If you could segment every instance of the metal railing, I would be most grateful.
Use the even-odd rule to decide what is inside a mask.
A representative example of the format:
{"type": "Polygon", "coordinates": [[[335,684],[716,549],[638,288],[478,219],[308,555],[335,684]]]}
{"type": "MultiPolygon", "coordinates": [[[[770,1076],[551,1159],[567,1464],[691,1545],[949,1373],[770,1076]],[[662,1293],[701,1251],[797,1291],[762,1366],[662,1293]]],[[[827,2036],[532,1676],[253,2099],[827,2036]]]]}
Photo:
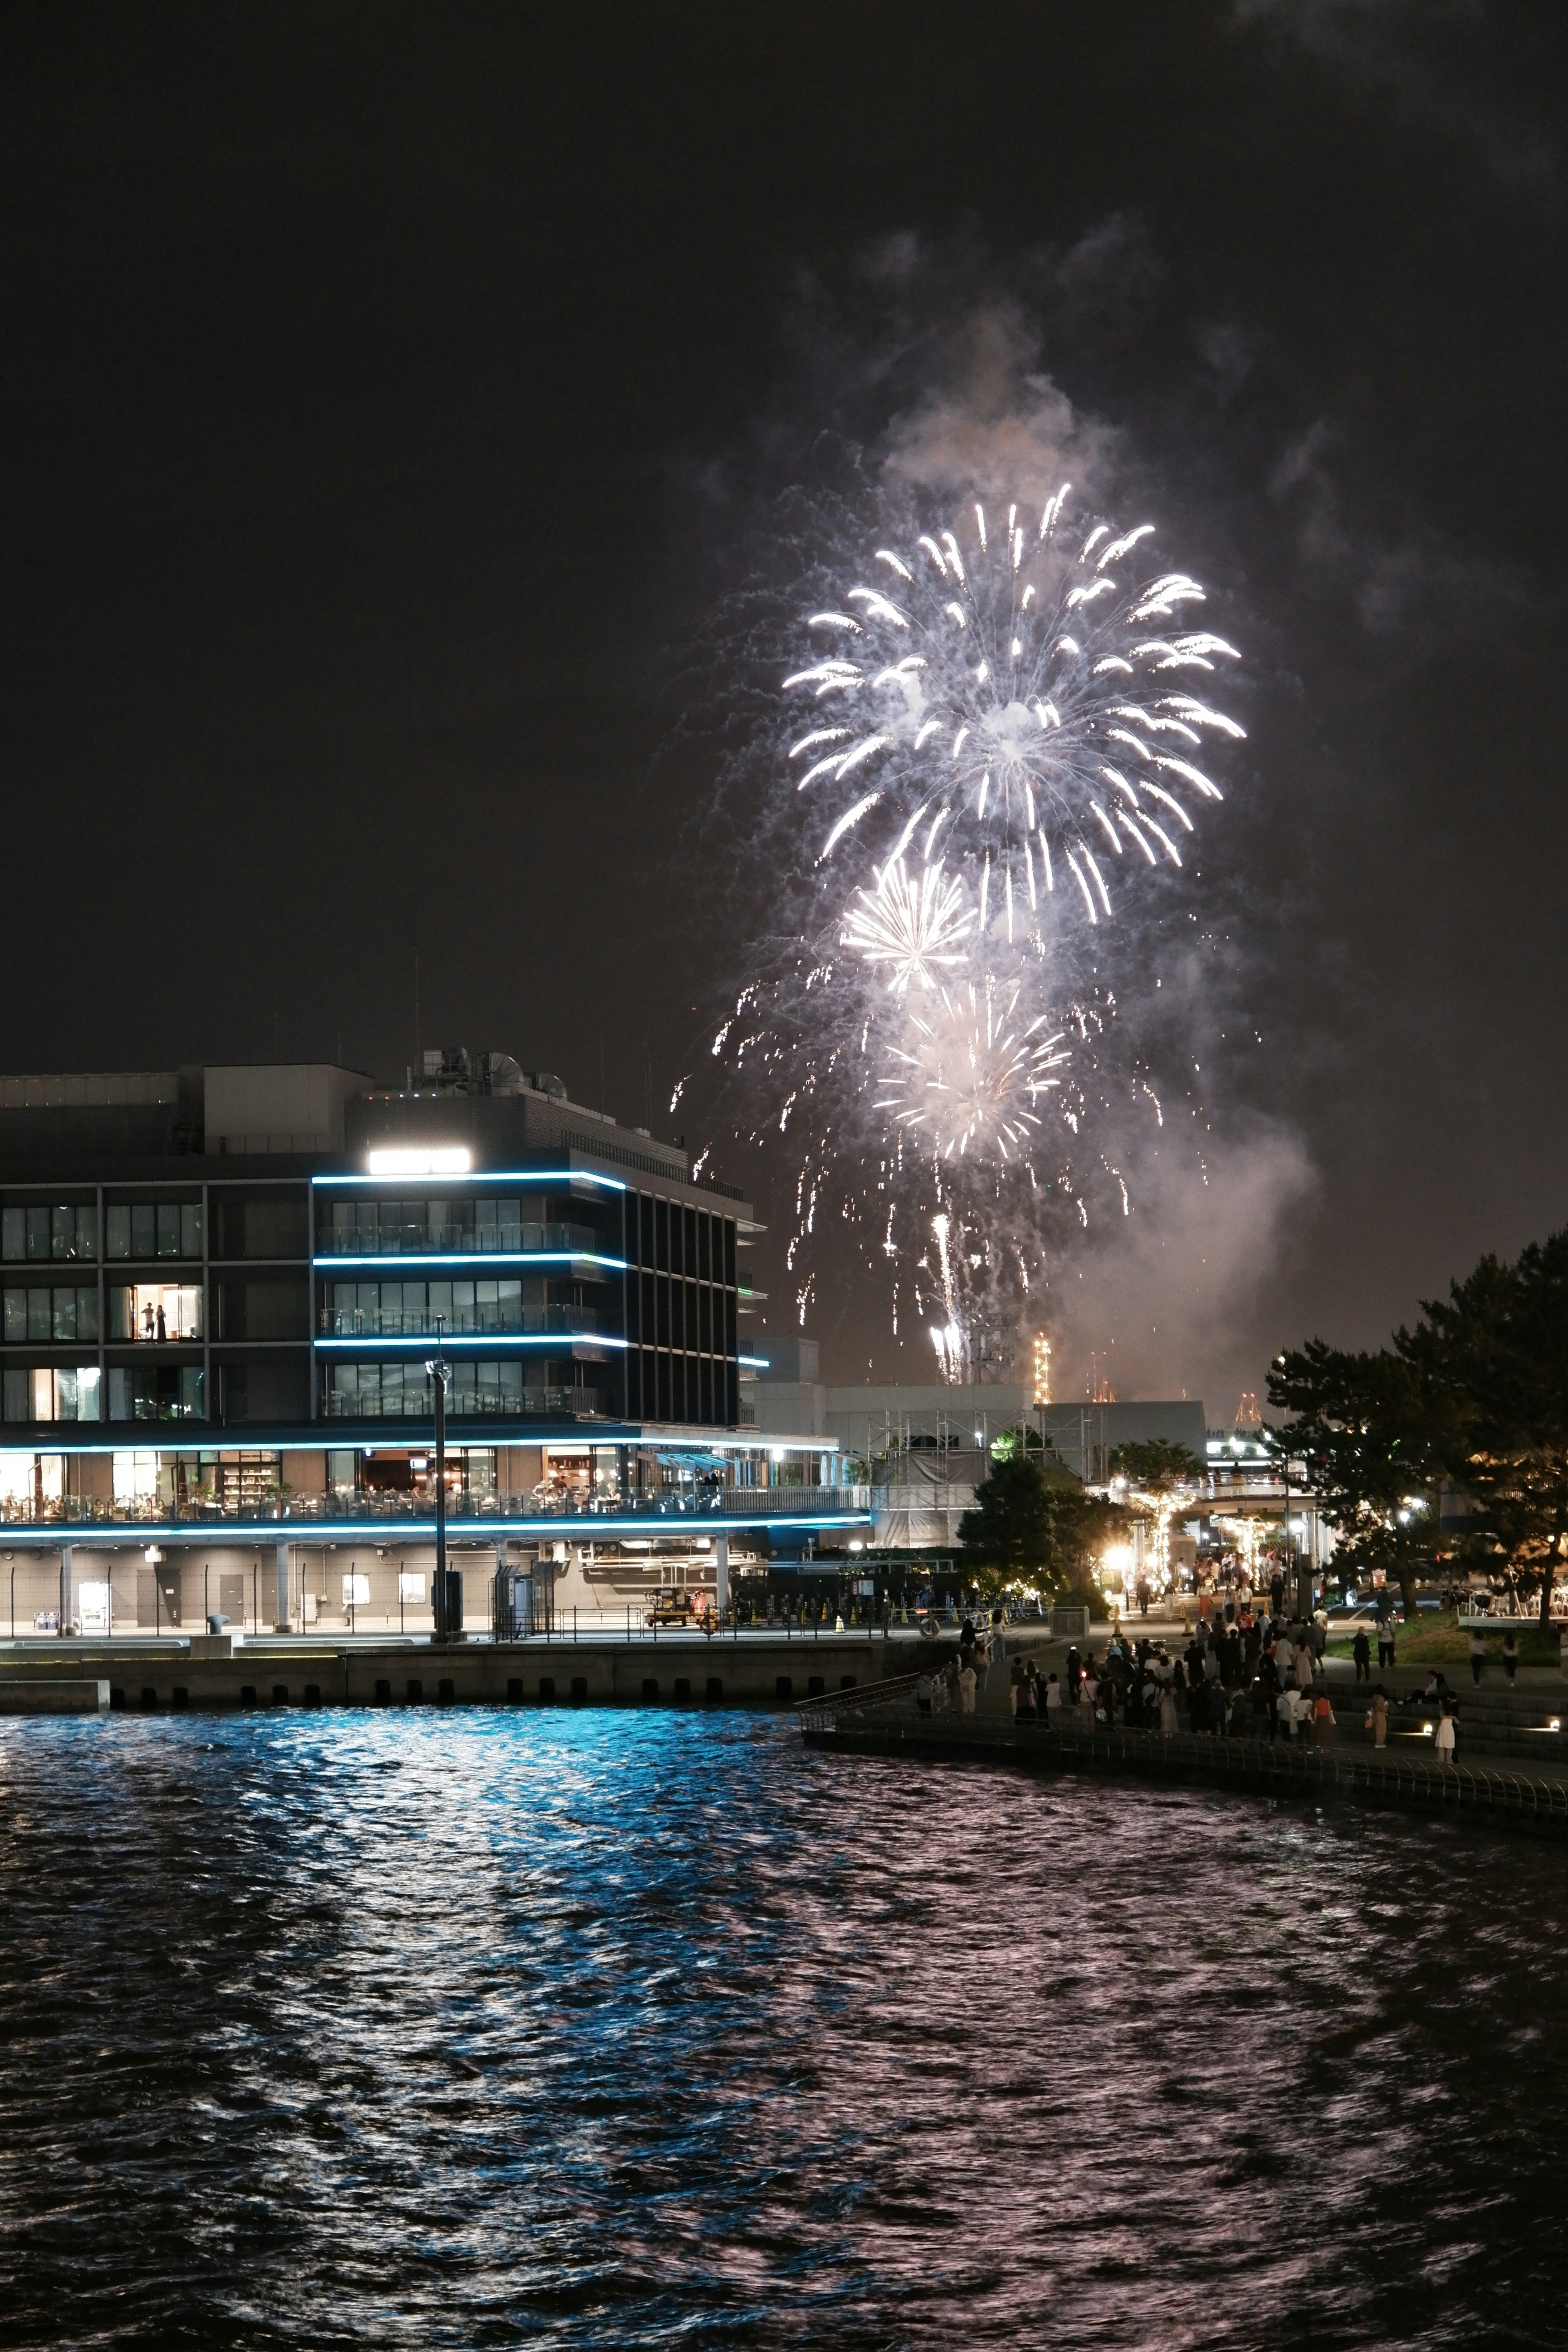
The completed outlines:
{"type": "Polygon", "coordinates": [[[376,1222],[361,1225],[321,1227],[317,1234],[317,1255],[353,1258],[410,1254],[476,1255],[539,1251],[620,1254],[618,1237],[613,1246],[592,1228],[571,1223],[510,1222],[483,1226],[376,1222]]]}
{"type": "Polygon", "coordinates": [[[822,1695],[797,1705],[804,1730],[823,1737],[838,1730],[865,1730],[966,1752],[1038,1756],[1091,1768],[1103,1765],[1178,1773],[1254,1789],[1358,1795],[1384,1802],[1500,1813],[1568,1826],[1568,1781],[1473,1765],[1425,1763],[1374,1749],[1342,1753],[1307,1739],[1262,1741],[1220,1736],[1098,1729],[1090,1735],[1011,1717],[919,1715],[910,1705],[915,1676],[863,1690],[822,1695]]]}
{"type": "MultiPolygon", "coordinates": [[[[352,1521],[379,1526],[427,1518],[434,1506],[428,1496],[411,1492],[288,1494],[242,1503],[195,1494],[181,1499],[142,1496],[114,1501],[91,1497],[0,1498],[0,1527],[54,1525],[83,1530],[156,1524],[221,1528],[226,1524],[268,1522],[297,1528],[304,1540],[314,1520],[352,1521]]],[[[447,1501],[448,1520],[548,1517],[593,1529],[607,1517],[667,1517],[678,1523],[718,1515],[759,1523],[778,1516],[865,1513],[865,1490],[803,1486],[796,1488],[631,1487],[621,1493],[595,1496],[460,1494],[447,1501]]]]}
{"type": "Polygon", "coordinates": [[[563,1304],[537,1305],[514,1304],[504,1309],[500,1306],[457,1307],[436,1318],[429,1309],[382,1308],[341,1306],[322,1307],[320,1318],[321,1332],[326,1336],[358,1339],[484,1334],[502,1338],[511,1335],[548,1333],[589,1337],[597,1333],[600,1320],[596,1308],[563,1304]]]}

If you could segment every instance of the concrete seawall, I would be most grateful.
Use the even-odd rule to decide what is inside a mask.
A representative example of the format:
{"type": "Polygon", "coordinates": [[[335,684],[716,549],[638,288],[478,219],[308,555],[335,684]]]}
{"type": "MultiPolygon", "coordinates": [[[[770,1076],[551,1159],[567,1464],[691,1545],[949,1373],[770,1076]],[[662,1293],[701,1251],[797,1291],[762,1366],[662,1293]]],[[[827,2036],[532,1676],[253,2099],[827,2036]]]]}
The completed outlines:
{"type": "Polygon", "coordinates": [[[438,1644],[415,1640],[331,1642],[268,1637],[235,1643],[228,1635],[103,1643],[57,1641],[0,1647],[0,1713],[62,1712],[64,1690],[106,1683],[114,1712],[304,1706],[510,1705],[786,1706],[812,1696],[863,1687],[900,1671],[915,1654],[912,1640],[863,1633],[703,1636],[683,1632],[634,1637],[438,1644]]]}

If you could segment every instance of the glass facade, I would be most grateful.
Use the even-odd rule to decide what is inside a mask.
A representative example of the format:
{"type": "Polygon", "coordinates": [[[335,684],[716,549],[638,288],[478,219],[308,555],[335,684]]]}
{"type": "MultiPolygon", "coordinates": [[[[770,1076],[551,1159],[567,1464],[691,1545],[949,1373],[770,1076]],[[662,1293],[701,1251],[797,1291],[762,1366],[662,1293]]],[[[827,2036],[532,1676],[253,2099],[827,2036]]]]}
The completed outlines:
{"type": "Polygon", "coordinates": [[[738,1423],[739,1283],[735,1212],[665,1193],[641,1181],[560,1168],[472,1181],[278,1176],[208,1160],[188,1181],[0,1186],[0,1373],[5,1423],[187,1421],[256,1427],[262,1439],[321,1422],[348,1435],[348,1424],[433,1421],[426,1355],[447,1341],[449,1421],[653,1421],[732,1429],[738,1423]]]}
{"type": "Polygon", "coordinates": [[[557,1331],[592,1333],[600,1327],[595,1308],[573,1301],[571,1286],[503,1277],[447,1280],[323,1284],[319,1324],[323,1336],[338,1337],[494,1333],[528,1334],[557,1331]]]}

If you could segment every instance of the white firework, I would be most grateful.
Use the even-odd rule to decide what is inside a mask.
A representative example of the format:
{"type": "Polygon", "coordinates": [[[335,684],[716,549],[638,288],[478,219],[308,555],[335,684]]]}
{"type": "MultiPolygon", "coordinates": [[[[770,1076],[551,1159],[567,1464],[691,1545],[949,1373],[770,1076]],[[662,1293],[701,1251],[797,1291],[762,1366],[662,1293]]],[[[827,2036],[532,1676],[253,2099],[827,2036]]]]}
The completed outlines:
{"type": "Polygon", "coordinates": [[[967,906],[962,882],[946,875],[941,860],[911,877],[900,856],[882,869],[872,890],[860,889],[845,923],[841,943],[854,950],[874,971],[886,971],[888,989],[901,998],[910,988],[927,992],[936,985],[938,973],[962,965],[977,917],[967,906]]]}
{"type": "Polygon", "coordinates": [[[876,549],[880,583],[850,585],[838,606],[812,613],[807,625],[820,653],[784,680],[786,693],[821,706],[820,717],[788,747],[795,790],[811,794],[818,866],[852,842],[889,859],[941,857],[968,878],[976,898],[978,937],[1011,946],[1041,937],[1046,900],[1061,891],[1091,926],[1112,914],[1111,879],[1133,867],[1182,865],[1196,807],[1223,794],[1200,761],[1205,739],[1241,740],[1241,726],[1188,686],[1239,656],[1225,639],[1184,619],[1205,591],[1184,572],[1152,572],[1145,547],[1152,524],[1118,534],[1108,522],[1066,528],[1066,488],[1035,518],[1010,505],[1005,529],[977,504],[963,529],[921,533],[909,550],[876,549]]]}
{"type": "Polygon", "coordinates": [[[889,1115],[895,1126],[941,1160],[1027,1161],[1043,1125],[1042,1108],[1061,1085],[1060,1072],[1068,1059],[1061,1032],[1042,1035],[1049,1022],[1046,1013],[1026,1021],[1020,1008],[1021,983],[999,992],[993,983],[969,982],[910,1009],[905,1042],[892,1046],[874,1107],[889,1115]]]}
{"type": "MultiPolygon", "coordinates": [[[[1040,510],[966,509],[952,526],[867,531],[859,554],[813,564],[818,607],[804,615],[814,652],[791,667],[764,721],[766,793],[751,843],[767,842],[776,929],[711,1042],[749,1101],[749,1132],[787,1135],[795,1158],[794,1229],[784,1255],[803,1320],[812,1291],[811,1262],[829,1217],[864,1234],[867,1263],[890,1282],[895,1332],[914,1308],[949,1380],[1005,1355],[1065,1240],[1089,1224],[1091,1200],[1130,1213],[1127,1186],[1098,1129],[1121,1116],[1111,1092],[1153,1102],[1142,1037],[1117,1055],[1118,970],[1142,968],[1171,908],[1163,888],[1142,919],[1131,886],[1179,883],[1201,812],[1223,796],[1215,753],[1244,736],[1204,683],[1239,656],[1222,636],[1197,625],[1205,593],[1192,576],[1151,562],[1152,525],[1123,531],[1094,519],[1068,523],[1065,490],[1040,510]]],[[[830,527],[839,551],[851,545],[837,515],[830,527]]]]}

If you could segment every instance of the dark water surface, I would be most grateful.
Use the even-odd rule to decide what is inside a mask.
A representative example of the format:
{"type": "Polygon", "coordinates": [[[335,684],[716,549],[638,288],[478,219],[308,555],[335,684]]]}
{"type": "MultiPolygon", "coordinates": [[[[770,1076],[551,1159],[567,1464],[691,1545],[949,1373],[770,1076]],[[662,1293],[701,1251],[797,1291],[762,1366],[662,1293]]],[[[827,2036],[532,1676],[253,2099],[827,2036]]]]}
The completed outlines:
{"type": "Polygon", "coordinates": [[[398,2346],[1562,2346],[1568,2338],[1563,1958],[1568,1851],[1439,1822],[1267,1809],[1259,1801],[804,1755],[793,1724],[742,1716],[460,1712],[0,1724],[0,2336],[5,2345],[398,2346]]]}

